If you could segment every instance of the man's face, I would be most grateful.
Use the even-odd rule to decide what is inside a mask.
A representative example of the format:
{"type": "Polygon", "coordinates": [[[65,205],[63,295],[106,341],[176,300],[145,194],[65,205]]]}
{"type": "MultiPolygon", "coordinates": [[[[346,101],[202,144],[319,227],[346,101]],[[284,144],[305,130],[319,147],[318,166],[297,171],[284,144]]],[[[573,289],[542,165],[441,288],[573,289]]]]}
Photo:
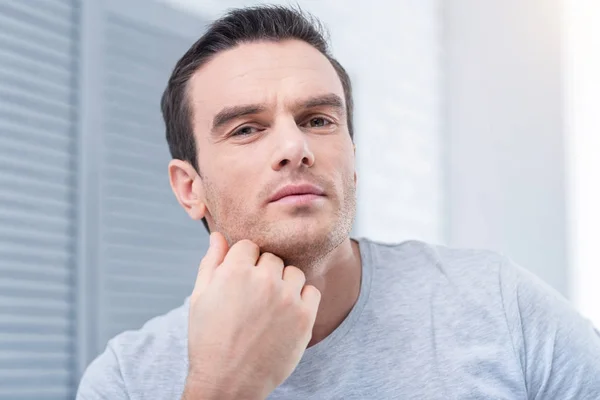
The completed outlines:
{"type": "Polygon", "coordinates": [[[200,173],[193,187],[206,207],[205,215],[212,228],[224,234],[230,243],[249,238],[263,249],[278,255],[288,262],[305,260],[307,256],[319,257],[332,250],[348,236],[355,213],[355,188],[356,182],[353,145],[348,130],[343,90],[340,80],[330,62],[318,51],[302,41],[290,40],[282,42],[260,42],[243,44],[221,53],[197,71],[190,81],[189,96],[193,112],[192,120],[200,173]],[[281,189],[292,195],[277,199],[286,193],[278,193],[281,189]]]}

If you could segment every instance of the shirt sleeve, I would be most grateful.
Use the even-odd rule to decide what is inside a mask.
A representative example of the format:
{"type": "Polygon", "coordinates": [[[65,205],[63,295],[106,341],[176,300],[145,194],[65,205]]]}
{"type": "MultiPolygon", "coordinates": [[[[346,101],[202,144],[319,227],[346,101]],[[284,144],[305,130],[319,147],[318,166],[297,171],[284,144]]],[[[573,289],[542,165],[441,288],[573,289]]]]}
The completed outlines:
{"type": "Polygon", "coordinates": [[[76,400],[129,400],[125,384],[122,376],[118,359],[115,353],[109,344],[105,351],[92,362],[87,368],[79,384],[76,400]]]}
{"type": "Polygon", "coordinates": [[[500,282],[504,308],[515,351],[522,368],[528,399],[542,400],[559,399],[566,400],[570,399],[585,400],[600,399],[600,333],[589,320],[582,317],[564,297],[531,273],[515,264],[510,260],[505,260],[500,271],[500,282]]]}

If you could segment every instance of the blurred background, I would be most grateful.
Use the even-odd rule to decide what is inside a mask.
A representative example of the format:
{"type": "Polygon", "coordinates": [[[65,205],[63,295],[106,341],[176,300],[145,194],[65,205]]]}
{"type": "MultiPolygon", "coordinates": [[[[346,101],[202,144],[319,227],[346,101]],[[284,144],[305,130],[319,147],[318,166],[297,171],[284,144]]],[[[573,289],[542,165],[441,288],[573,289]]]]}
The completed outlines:
{"type": "MultiPolygon", "coordinates": [[[[166,168],[169,158],[158,101],[174,63],[202,33],[207,23],[229,8],[257,3],[229,0],[0,0],[0,399],[73,399],[78,380],[88,363],[103,350],[108,339],[180,304],[191,291],[198,263],[207,246],[204,227],[189,220],[170,192],[166,168]]],[[[600,24],[600,2],[593,0],[434,0],[362,1],[298,1],[329,27],[334,54],[348,70],[355,86],[357,155],[359,176],[358,215],[353,234],[387,242],[417,239],[454,246],[488,248],[504,253],[543,279],[573,302],[582,313],[600,327],[600,258],[594,241],[600,239],[600,24]]]]}

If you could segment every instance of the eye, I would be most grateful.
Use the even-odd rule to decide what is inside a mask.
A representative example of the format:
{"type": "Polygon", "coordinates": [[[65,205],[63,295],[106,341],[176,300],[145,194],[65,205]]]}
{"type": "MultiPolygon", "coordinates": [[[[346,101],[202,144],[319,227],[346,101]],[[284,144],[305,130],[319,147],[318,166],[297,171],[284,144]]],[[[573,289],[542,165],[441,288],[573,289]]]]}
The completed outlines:
{"type": "Polygon", "coordinates": [[[311,128],[315,128],[324,127],[329,125],[333,123],[329,120],[323,117],[314,117],[309,120],[306,125],[311,128]]]}
{"type": "Polygon", "coordinates": [[[232,132],[231,136],[246,136],[250,135],[254,133],[259,130],[255,127],[251,126],[244,126],[232,132]]]}

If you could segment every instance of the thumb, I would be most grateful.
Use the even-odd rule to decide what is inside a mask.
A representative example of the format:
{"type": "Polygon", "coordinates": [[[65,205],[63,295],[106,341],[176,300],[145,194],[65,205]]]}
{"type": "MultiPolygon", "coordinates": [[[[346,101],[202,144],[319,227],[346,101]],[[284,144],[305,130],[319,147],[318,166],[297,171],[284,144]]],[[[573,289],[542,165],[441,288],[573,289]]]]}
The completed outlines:
{"type": "Polygon", "coordinates": [[[211,278],[214,271],[223,261],[229,249],[229,246],[223,234],[214,231],[210,236],[210,242],[209,247],[199,266],[198,274],[194,291],[198,290],[202,291],[210,281],[211,278]]]}

